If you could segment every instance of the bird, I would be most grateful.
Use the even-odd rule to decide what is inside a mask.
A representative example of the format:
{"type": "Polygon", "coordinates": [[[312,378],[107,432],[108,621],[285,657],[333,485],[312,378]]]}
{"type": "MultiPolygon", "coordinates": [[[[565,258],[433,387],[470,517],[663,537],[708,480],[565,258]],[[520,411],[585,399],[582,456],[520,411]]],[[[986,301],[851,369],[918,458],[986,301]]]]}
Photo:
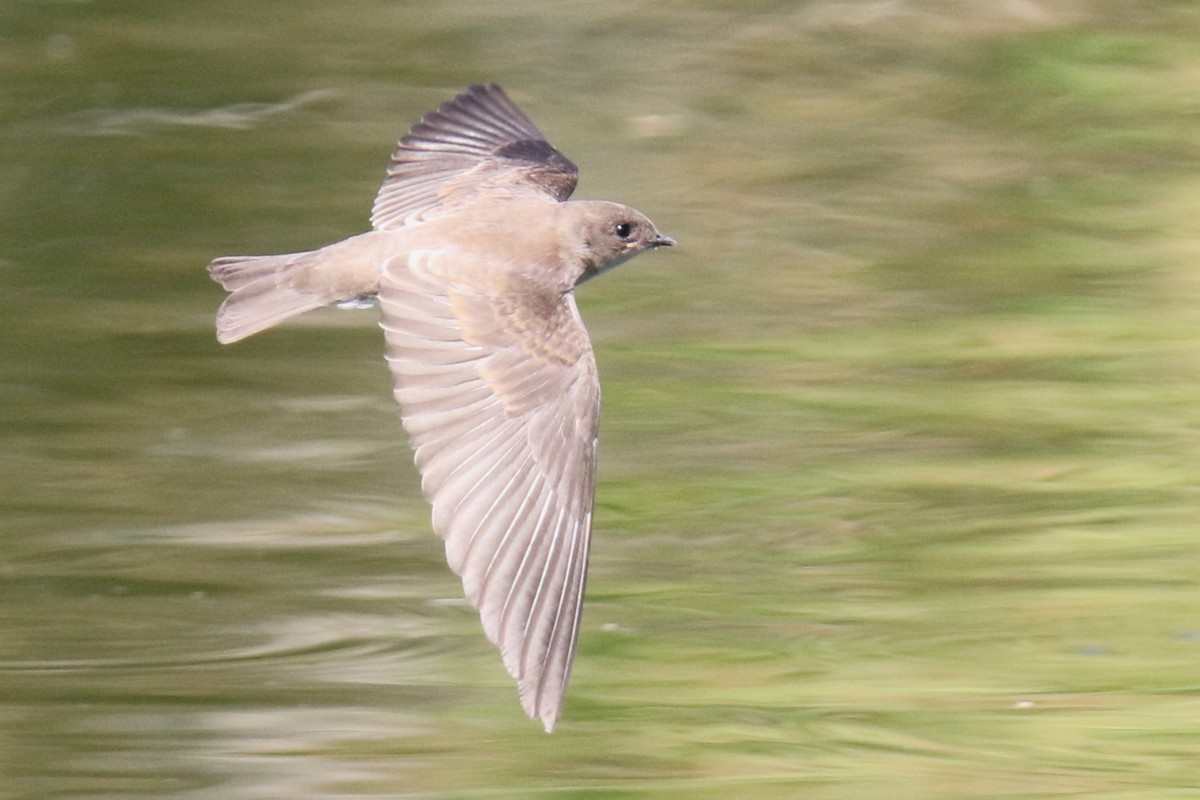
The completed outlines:
{"type": "Polygon", "coordinates": [[[676,245],[642,213],[614,201],[570,200],[578,181],[578,167],[555,148],[498,84],[473,85],[425,116],[399,140],[372,208],[371,230],[305,253],[216,258],[207,271],[229,293],[216,314],[217,340],[233,343],[302,313],[328,305],[378,301],[387,363],[436,534],[444,540],[447,560],[516,685],[523,710],[551,733],[560,717],[578,640],[593,522],[600,387],[593,347],[573,295],[576,286],[646,251],[676,245]]]}

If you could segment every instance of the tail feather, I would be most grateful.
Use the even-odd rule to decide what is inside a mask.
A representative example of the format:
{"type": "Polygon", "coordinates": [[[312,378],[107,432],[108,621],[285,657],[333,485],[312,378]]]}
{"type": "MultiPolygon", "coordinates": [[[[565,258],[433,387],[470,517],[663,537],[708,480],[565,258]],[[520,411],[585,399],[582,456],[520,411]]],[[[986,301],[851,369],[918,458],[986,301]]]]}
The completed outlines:
{"type": "Polygon", "coordinates": [[[235,256],[216,259],[207,267],[211,277],[232,293],[222,304],[217,315],[217,339],[222,343],[232,343],[272,326],[295,315],[327,305],[336,298],[295,288],[296,278],[314,262],[315,252],[291,254],[267,256],[235,256]]]}

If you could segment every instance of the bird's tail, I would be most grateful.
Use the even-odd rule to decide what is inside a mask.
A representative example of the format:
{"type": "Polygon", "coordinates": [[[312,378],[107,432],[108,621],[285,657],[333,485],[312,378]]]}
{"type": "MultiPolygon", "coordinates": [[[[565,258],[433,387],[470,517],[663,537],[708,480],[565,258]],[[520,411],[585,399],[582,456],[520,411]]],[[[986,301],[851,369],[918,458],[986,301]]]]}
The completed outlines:
{"type": "Polygon", "coordinates": [[[225,343],[235,342],[301,313],[324,306],[336,300],[319,291],[305,290],[304,274],[319,260],[318,250],[291,254],[263,256],[233,256],[215,259],[207,268],[211,277],[231,293],[218,310],[216,325],[218,342],[225,343]]]}

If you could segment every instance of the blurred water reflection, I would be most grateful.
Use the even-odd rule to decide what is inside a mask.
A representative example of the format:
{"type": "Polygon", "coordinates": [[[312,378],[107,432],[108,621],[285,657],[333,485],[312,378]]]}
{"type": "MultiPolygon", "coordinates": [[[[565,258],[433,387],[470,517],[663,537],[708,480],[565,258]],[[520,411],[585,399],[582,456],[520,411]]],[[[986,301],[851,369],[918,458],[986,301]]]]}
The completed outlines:
{"type": "Polygon", "coordinates": [[[1196,269],[1198,12],[1187,4],[1020,2],[509,4],[288,3],[17,3],[0,5],[0,556],[0,795],[19,797],[617,796],[797,798],[1174,796],[1198,785],[1195,677],[1200,658],[1196,488],[1200,450],[1200,272],[1196,269]],[[392,141],[416,115],[478,80],[501,81],[582,170],[581,196],[619,199],[645,210],[683,243],[671,257],[630,264],[580,293],[605,384],[597,531],[584,632],[563,723],[549,738],[527,719],[441,555],[390,396],[374,311],[327,311],[227,350],[214,343],[211,320],[221,294],[202,269],[214,254],[311,248],[363,229],[392,141]]]}

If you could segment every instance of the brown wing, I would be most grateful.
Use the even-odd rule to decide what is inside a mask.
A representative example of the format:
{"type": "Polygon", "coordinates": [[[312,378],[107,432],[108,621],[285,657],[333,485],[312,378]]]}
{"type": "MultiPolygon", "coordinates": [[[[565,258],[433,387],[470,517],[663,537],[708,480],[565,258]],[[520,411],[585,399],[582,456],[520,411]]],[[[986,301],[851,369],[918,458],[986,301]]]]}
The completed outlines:
{"type": "Polygon", "coordinates": [[[566,200],[576,187],[578,171],[573,163],[550,145],[530,119],[513,103],[498,85],[474,86],[424,117],[399,143],[373,207],[370,224],[379,230],[399,228],[413,218],[426,218],[465,199],[474,199],[481,191],[498,194],[542,193],[558,201],[566,200]]]}
{"type": "Polygon", "coordinates": [[[576,645],[584,589],[592,515],[599,385],[592,349],[572,296],[538,290],[502,273],[502,266],[469,259],[452,251],[418,251],[393,262],[385,272],[379,294],[394,391],[414,447],[424,493],[433,506],[433,527],[445,541],[449,564],[462,578],[467,599],[479,611],[486,634],[500,648],[506,667],[517,680],[524,710],[551,731],[559,715],[576,645]]]}

